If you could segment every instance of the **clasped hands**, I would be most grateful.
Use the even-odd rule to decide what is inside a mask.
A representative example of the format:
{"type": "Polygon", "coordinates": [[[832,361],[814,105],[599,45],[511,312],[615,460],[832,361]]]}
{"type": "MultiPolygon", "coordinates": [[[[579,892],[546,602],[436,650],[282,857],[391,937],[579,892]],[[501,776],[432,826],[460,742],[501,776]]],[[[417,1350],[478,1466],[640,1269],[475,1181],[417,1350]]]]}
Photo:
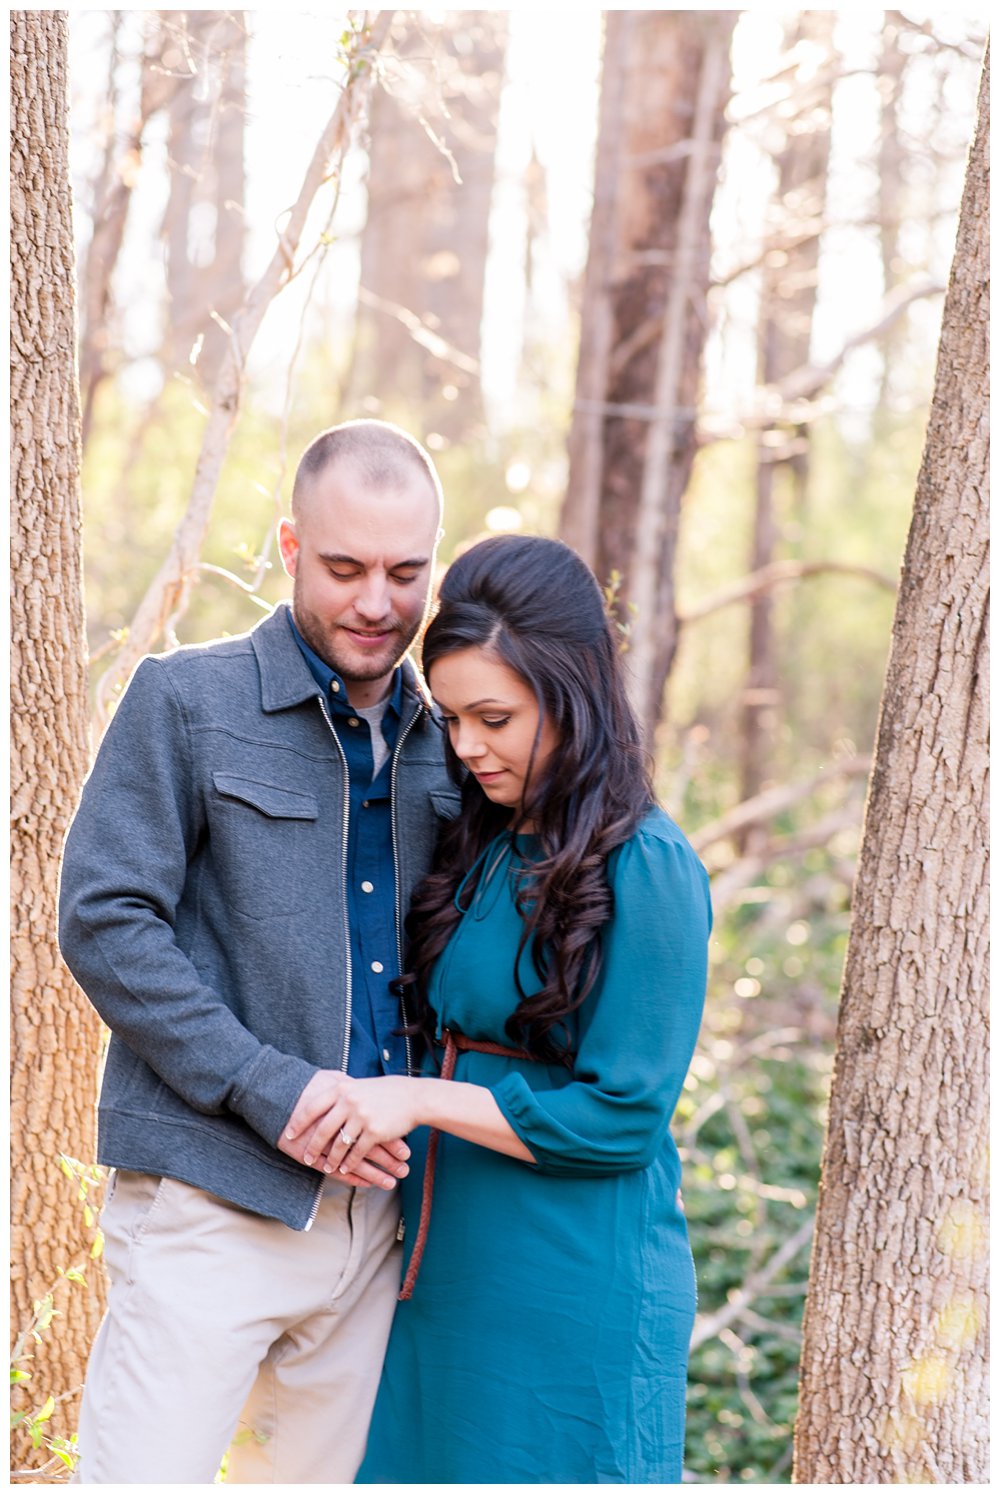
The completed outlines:
{"type": "Polygon", "coordinates": [[[321,1070],[314,1075],[302,1093],[277,1144],[280,1150],[306,1165],[353,1186],[391,1188],[408,1173],[410,1150],[403,1138],[415,1125],[413,1086],[420,1081],[400,1076],[355,1079],[339,1071],[321,1070]]]}

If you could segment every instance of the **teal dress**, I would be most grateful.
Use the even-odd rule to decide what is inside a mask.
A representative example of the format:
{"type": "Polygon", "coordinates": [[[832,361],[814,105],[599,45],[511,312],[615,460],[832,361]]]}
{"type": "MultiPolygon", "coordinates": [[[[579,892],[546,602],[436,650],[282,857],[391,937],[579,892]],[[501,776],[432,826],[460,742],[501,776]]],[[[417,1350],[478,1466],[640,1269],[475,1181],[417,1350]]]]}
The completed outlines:
{"type": "MultiPolygon", "coordinates": [[[[669,1126],[693,1052],[703,1007],[710,909],[706,874],[679,829],[657,808],[610,860],[615,915],[604,931],[601,977],[577,1014],[574,1069],[477,1052],[460,1053],[454,1079],[486,1086],[537,1162],[533,1165],[442,1134],[427,1246],[413,1296],[397,1308],[359,1483],[477,1483],[676,1482],[681,1478],[687,1357],[695,1306],[694,1270],[680,1198],[680,1164],[669,1126]]],[[[504,1024],[518,1001],[511,971],[521,929],[514,895],[535,843],[504,835],[488,851],[476,895],[437,965],[430,994],[441,1024],[474,1038],[510,1045],[504,1024]]],[[[427,1130],[412,1134],[413,1163],[403,1191],[407,1259],[416,1233],[427,1130]]],[[[526,992],[540,986],[526,954],[519,969],[526,992]]]]}

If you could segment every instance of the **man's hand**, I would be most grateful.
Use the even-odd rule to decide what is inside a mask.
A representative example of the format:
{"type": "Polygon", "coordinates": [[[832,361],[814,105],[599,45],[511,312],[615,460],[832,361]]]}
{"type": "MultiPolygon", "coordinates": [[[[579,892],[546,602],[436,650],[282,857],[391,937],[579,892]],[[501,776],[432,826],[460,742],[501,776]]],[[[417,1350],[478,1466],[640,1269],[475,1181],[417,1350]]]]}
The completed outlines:
{"type": "MultiPolygon", "coordinates": [[[[330,1172],[329,1164],[316,1140],[317,1132],[325,1136],[337,1126],[330,1113],[343,1108],[347,1093],[355,1081],[339,1071],[320,1070],[313,1077],[301,1095],[278,1142],[278,1149],[297,1160],[322,1172],[330,1172]]],[[[407,1175],[410,1151],[405,1142],[397,1136],[372,1145],[360,1158],[355,1158],[349,1171],[338,1173],[338,1179],[349,1185],[367,1187],[374,1185],[386,1189],[395,1188],[396,1180],[407,1175]]]]}

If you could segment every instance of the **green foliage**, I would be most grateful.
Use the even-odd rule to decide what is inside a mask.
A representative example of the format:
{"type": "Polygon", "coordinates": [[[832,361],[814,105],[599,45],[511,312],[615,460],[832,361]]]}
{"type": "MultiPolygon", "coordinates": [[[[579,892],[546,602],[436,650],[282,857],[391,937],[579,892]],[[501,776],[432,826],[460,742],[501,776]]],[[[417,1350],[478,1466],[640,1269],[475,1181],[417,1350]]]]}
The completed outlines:
{"type": "MultiPolygon", "coordinates": [[[[777,782],[828,759],[834,743],[863,752],[872,742],[886,663],[895,598],[893,592],[864,577],[833,572],[811,576],[771,592],[779,656],[781,698],[771,775],[777,782]]],[[[831,417],[811,427],[808,484],[805,499],[798,502],[788,483],[776,483],[777,561],[843,563],[868,568],[896,582],[902,559],[922,446],[924,411],[879,419],[864,440],[850,440],[831,417]]],[[[681,526],[677,570],[680,612],[707,599],[748,572],[756,454],[752,439],[707,445],[696,461],[681,526]]],[[[684,733],[697,723],[710,734],[705,755],[730,770],[740,738],[740,714],[747,663],[747,606],[739,602],[684,626],[670,688],[668,751],[677,752],[684,733]]]]}
{"type": "Polygon", "coordinates": [[[684,1198],[699,1284],[699,1323],[712,1322],[715,1330],[692,1352],[689,1373],[686,1467],[700,1482],[789,1482],[797,1387],[800,1327],[809,1262],[809,1228],[815,1208],[832,1053],[837,991],[848,929],[847,891],[832,874],[830,857],[818,852],[805,882],[789,863],[777,862],[750,897],[721,916],[712,937],[708,1004],[702,1039],[677,1111],[675,1129],[684,1162],[684,1198]],[[795,1249],[779,1270],[770,1269],[777,1255],[794,1243],[795,1249]],[[740,1312],[723,1315],[746,1293],[740,1312]]]}

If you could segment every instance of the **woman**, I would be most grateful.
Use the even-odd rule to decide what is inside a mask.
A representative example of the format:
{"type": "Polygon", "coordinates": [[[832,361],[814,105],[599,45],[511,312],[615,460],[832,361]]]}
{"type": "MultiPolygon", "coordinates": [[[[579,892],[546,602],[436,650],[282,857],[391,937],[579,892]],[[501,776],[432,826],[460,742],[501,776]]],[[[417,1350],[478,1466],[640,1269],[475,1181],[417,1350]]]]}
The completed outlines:
{"type": "Polygon", "coordinates": [[[359,1482],[675,1482],[681,1477],[687,1351],[695,1304],[694,1274],[679,1194],[680,1167],[668,1127],[691,1058],[703,1005],[710,910],[705,873],[685,839],[654,801],[599,588],[585,564],[564,544],[540,538],[502,537],[470,548],[449,569],[424,647],[424,668],[445,722],[457,778],[465,771],[462,806],[410,911],[410,1028],[428,1038],[427,1077],[353,1080],[327,1123],[328,1165],[349,1169],[376,1141],[410,1133],[414,1157],[403,1195],[408,1265],[359,1482]],[[433,1196],[421,1187],[428,1134],[434,1128],[433,1196]],[[434,1077],[443,1052],[454,1078],[434,1077]]]}

